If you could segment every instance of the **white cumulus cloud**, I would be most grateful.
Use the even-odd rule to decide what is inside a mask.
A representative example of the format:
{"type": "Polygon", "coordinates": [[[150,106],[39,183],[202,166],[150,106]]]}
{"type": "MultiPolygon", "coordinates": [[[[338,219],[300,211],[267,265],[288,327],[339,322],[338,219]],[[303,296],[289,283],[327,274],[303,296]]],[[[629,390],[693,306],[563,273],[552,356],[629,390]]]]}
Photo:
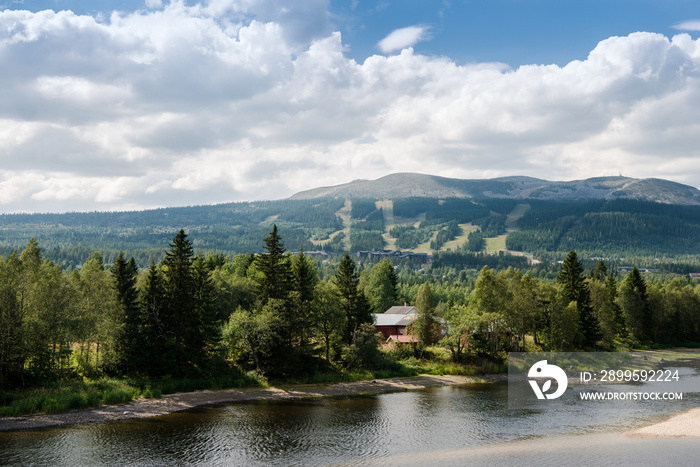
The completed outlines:
{"type": "Polygon", "coordinates": [[[427,28],[422,26],[410,26],[394,30],[383,39],[377,43],[377,47],[384,53],[389,53],[397,50],[401,50],[410,47],[423,40],[427,39],[427,28]]]}
{"type": "Polygon", "coordinates": [[[478,178],[521,174],[551,179],[573,179],[621,173],[631,176],[668,178],[700,187],[700,42],[683,33],[672,38],[644,32],[602,40],[585,59],[562,66],[533,64],[514,69],[495,63],[458,64],[448,58],[419,55],[409,48],[427,32],[421,28],[399,34],[385,45],[386,51],[401,50],[398,54],[371,56],[361,64],[348,57],[341,34],[328,29],[327,1],[315,0],[284,11],[273,11],[273,0],[213,0],[205,4],[166,1],[161,8],[127,14],[116,13],[106,20],[64,12],[0,11],[0,201],[0,211],[48,211],[143,208],[284,197],[301,190],[398,172],[420,172],[452,177],[478,178]]]}

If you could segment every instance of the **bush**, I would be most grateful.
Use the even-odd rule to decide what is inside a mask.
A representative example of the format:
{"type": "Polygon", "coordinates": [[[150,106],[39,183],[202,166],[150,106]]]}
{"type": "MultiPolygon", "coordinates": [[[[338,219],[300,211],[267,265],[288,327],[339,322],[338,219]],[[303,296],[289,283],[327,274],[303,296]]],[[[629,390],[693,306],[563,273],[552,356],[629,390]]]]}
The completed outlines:
{"type": "Polygon", "coordinates": [[[147,388],[141,395],[145,398],[161,398],[162,394],[160,390],[158,389],[153,389],[147,388]]]}
{"type": "Polygon", "coordinates": [[[41,406],[41,411],[49,414],[53,414],[58,413],[65,410],[58,400],[54,398],[49,398],[44,400],[41,406]]]}
{"type": "Polygon", "coordinates": [[[344,349],[343,358],[347,368],[373,368],[378,366],[382,359],[382,354],[380,348],[382,339],[382,335],[376,331],[376,329],[373,324],[363,323],[357,331],[355,337],[355,342],[344,349]]]}
{"type": "Polygon", "coordinates": [[[262,371],[258,370],[251,370],[246,373],[246,378],[254,382],[261,387],[268,387],[269,383],[267,378],[262,371]]]}
{"type": "Polygon", "coordinates": [[[138,392],[131,388],[125,389],[119,389],[109,390],[103,393],[102,398],[102,402],[105,404],[116,404],[129,402],[137,396],[138,392]]]}

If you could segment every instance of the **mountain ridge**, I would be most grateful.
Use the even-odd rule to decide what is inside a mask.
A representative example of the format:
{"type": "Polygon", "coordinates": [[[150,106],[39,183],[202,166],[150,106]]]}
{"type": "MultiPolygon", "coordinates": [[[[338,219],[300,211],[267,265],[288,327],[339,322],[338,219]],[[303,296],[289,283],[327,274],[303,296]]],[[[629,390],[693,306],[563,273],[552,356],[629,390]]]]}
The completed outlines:
{"type": "Polygon", "coordinates": [[[568,181],[551,181],[525,176],[511,176],[486,179],[459,179],[416,173],[395,173],[373,180],[360,179],[339,185],[316,188],[299,192],[287,198],[293,200],[313,199],[326,197],[337,198],[373,198],[378,199],[420,197],[432,198],[439,197],[527,199],[554,200],[635,199],[668,204],[691,205],[700,205],[700,190],[691,186],[659,178],[646,178],[642,179],[620,176],[598,177],[568,181]]]}

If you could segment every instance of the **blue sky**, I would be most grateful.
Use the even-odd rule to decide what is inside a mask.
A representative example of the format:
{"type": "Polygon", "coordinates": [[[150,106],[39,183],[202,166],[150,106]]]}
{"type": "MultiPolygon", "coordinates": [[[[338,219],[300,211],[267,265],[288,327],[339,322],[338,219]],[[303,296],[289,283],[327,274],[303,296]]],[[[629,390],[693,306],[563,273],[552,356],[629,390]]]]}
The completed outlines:
{"type": "MultiPolygon", "coordinates": [[[[676,26],[690,20],[700,20],[700,5],[694,0],[588,0],[584,2],[567,0],[341,0],[330,2],[329,9],[333,26],[341,32],[348,47],[347,55],[359,61],[377,53],[377,43],[393,30],[416,25],[428,28],[428,38],[415,44],[414,49],[422,54],[447,56],[459,63],[498,61],[513,66],[528,64],[553,64],[564,65],[573,60],[583,60],[600,40],[613,36],[625,36],[636,31],[649,31],[671,36],[679,32],[676,26]]],[[[108,16],[115,10],[126,12],[149,9],[144,0],[0,0],[0,8],[25,9],[34,12],[49,9],[56,10],[70,10],[78,14],[96,15],[100,13],[108,16]]],[[[192,5],[198,3],[190,0],[186,4],[192,5]]],[[[280,5],[292,2],[275,2],[280,5]]]]}
{"type": "Polygon", "coordinates": [[[637,177],[661,177],[700,187],[700,3],[681,0],[448,0],[365,1],[361,0],[258,0],[146,1],[0,0],[0,114],[0,211],[53,211],[138,208],[284,197],[304,189],[407,171],[463,178],[526,175],[549,179],[570,179],[622,174],[637,177]]]}
{"type": "Polygon", "coordinates": [[[550,0],[406,0],[402,1],[359,1],[355,10],[351,6],[354,2],[333,2],[334,8],[342,19],[340,23],[346,39],[351,45],[351,55],[361,58],[376,52],[375,44],[391,30],[412,25],[427,25],[431,31],[431,39],[415,46],[416,51],[427,54],[448,56],[459,63],[494,61],[504,62],[512,66],[537,63],[563,65],[571,61],[584,59],[600,40],[613,36],[624,36],[637,31],[651,31],[669,35],[676,34],[673,26],[689,19],[700,18],[700,6],[697,2],[682,0],[588,0],[584,1],[550,0]]]}

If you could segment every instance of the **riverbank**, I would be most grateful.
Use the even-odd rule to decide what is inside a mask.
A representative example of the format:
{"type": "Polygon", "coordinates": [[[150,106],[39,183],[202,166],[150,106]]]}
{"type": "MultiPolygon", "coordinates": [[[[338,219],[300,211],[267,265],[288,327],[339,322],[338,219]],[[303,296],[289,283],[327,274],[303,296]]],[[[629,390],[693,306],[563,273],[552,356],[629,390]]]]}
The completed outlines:
{"type": "Polygon", "coordinates": [[[299,385],[286,387],[261,389],[257,388],[213,391],[201,391],[171,394],[158,399],[138,399],[126,404],[108,405],[87,409],[82,409],[56,414],[39,414],[20,417],[0,417],[0,431],[10,431],[120,420],[153,417],[169,414],[201,406],[227,403],[264,400],[290,400],[386,393],[446,386],[485,382],[505,382],[505,375],[486,375],[477,377],[448,375],[444,376],[422,375],[413,377],[404,377],[323,385],[299,385]]]}
{"type": "Polygon", "coordinates": [[[629,465],[654,467],[659,465],[696,466],[700,450],[700,446],[697,441],[700,437],[700,407],[675,416],[665,421],[623,433],[591,433],[579,435],[551,436],[496,443],[475,447],[393,455],[381,459],[379,463],[359,461],[356,465],[392,467],[422,466],[427,464],[454,465],[520,467],[524,465],[571,465],[574,458],[573,465],[629,465]]]}
{"type": "Polygon", "coordinates": [[[636,438],[695,438],[700,439],[700,408],[696,408],[684,413],[675,416],[663,422],[641,428],[625,433],[625,437],[636,438]]]}

